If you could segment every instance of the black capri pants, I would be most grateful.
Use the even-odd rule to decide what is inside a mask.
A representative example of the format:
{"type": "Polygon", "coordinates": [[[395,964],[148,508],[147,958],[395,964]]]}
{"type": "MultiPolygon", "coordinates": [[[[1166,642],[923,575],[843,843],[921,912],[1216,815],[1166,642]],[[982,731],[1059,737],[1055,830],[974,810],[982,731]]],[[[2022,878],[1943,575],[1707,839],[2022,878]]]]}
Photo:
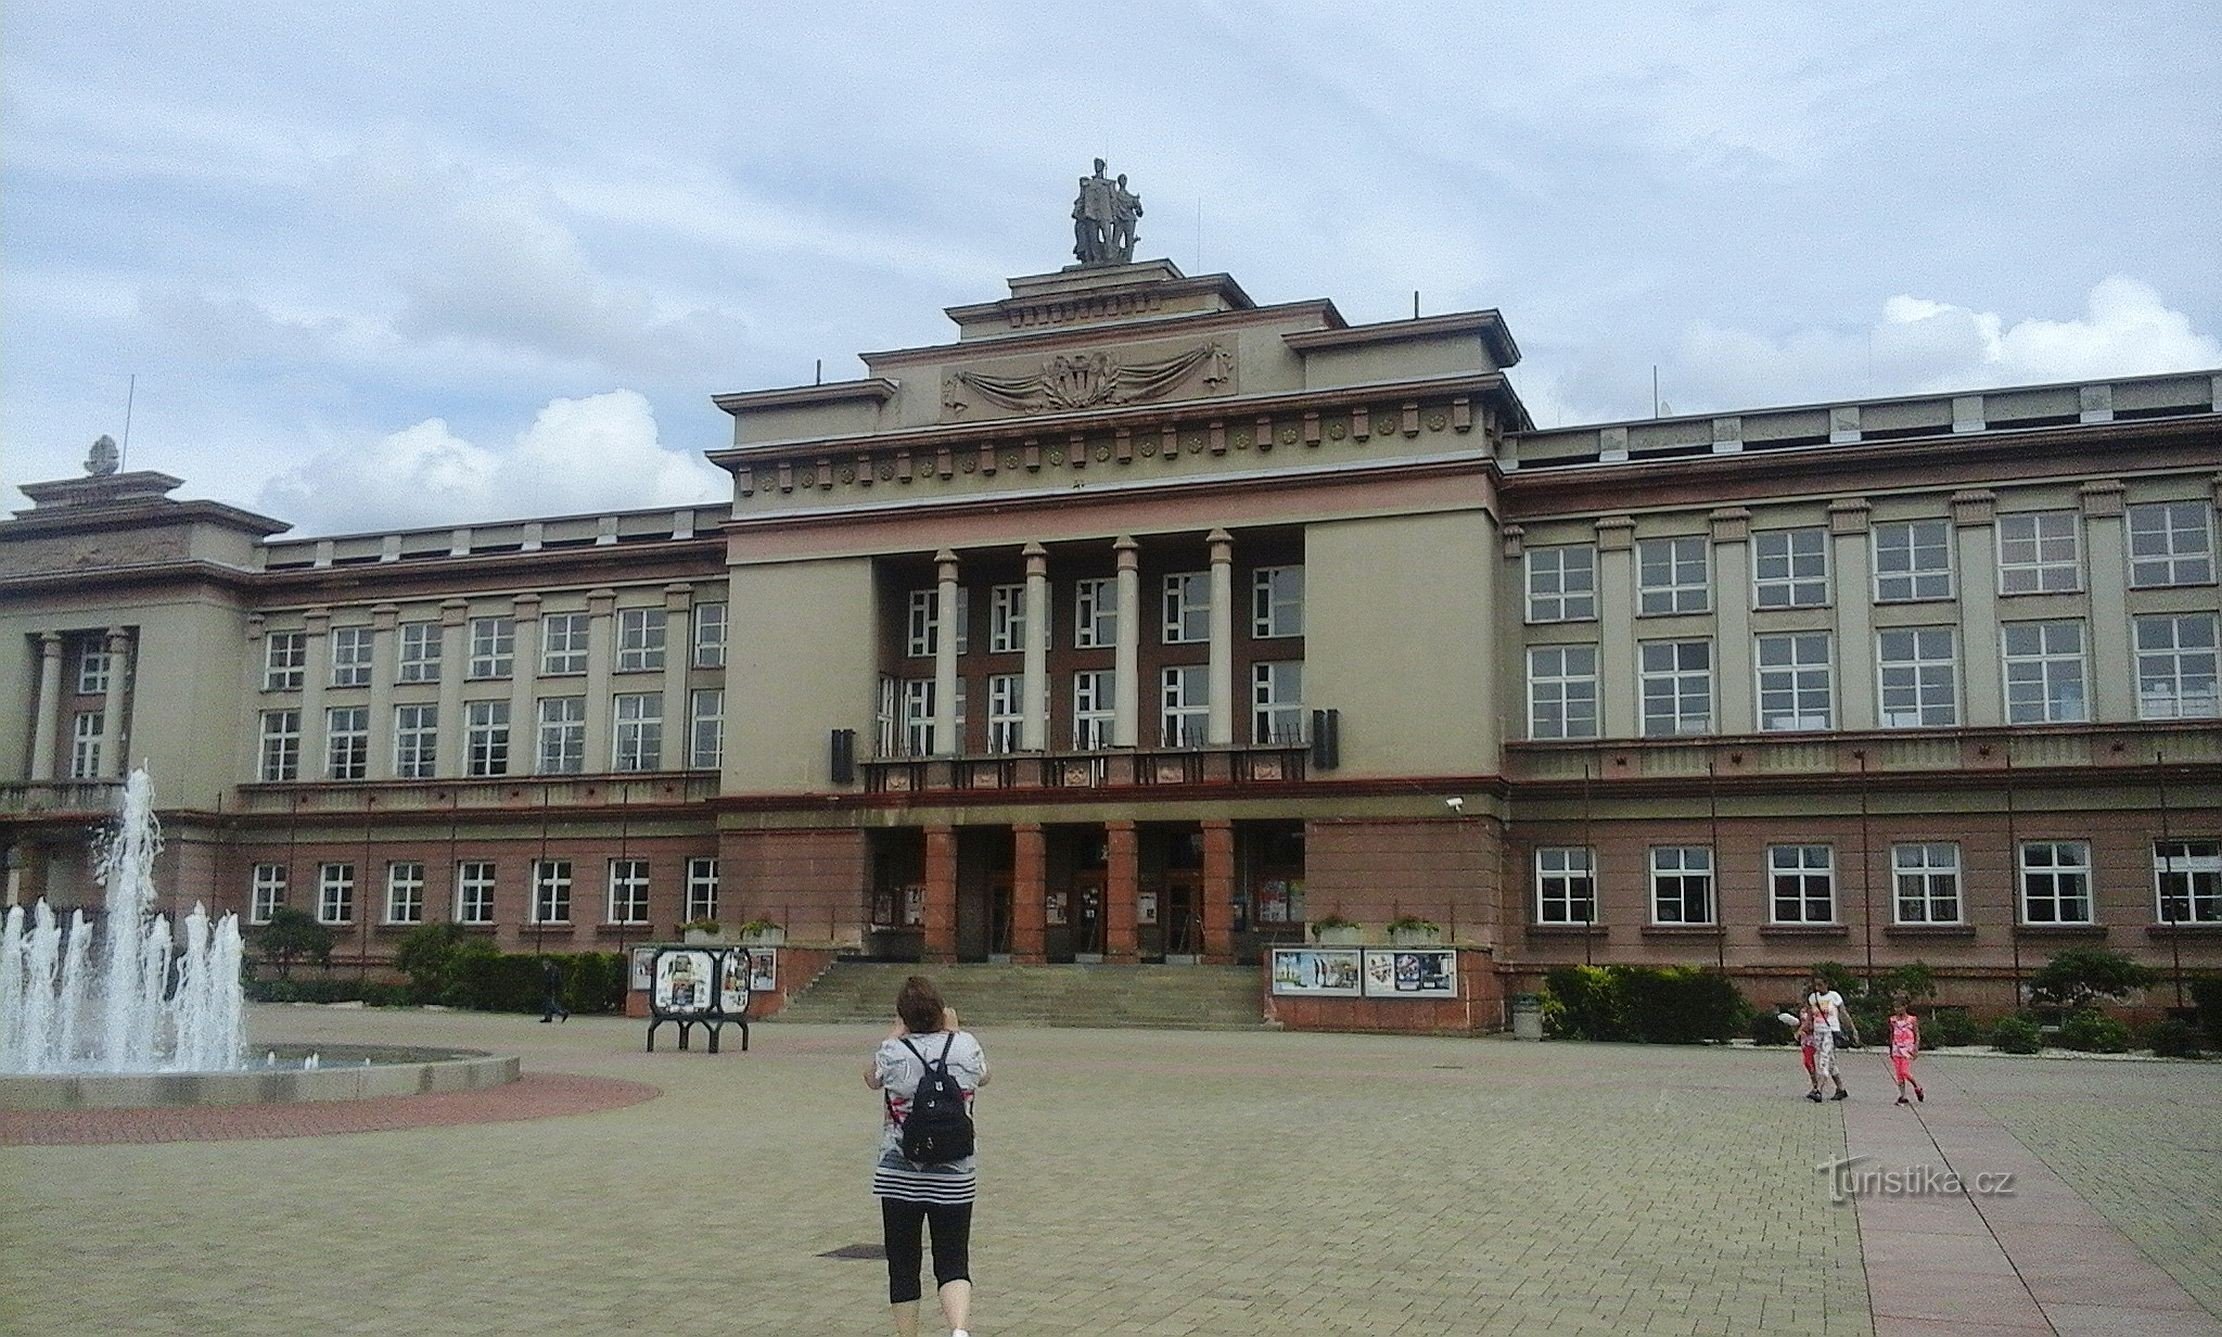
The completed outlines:
{"type": "Polygon", "coordinates": [[[882,1197],[883,1229],[888,1264],[890,1303],[905,1303],[921,1299],[922,1226],[931,1223],[931,1243],[937,1288],[954,1281],[970,1280],[968,1262],[969,1235],[973,1203],[927,1204],[882,1197]]]}

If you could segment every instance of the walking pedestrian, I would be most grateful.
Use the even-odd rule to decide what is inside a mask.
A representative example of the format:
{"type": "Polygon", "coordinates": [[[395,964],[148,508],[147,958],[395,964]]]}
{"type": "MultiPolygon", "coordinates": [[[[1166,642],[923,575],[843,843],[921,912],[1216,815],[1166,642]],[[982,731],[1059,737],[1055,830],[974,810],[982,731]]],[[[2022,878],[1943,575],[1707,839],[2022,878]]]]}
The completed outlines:
{"type": "Polygon", "coordinates": [[[896,998],[897,1023],[869,1061],[864,1076],[867,1087],[883,1094],[881,1147],[873,1178],[873,1191],[881,1203],[893,1325],[898,1337],[916,1337],[920,1321],[922,1242],[928,1226],[939,1302],[954,1337],[966,1337],[972,1289],[968,1252],[977,1170],[969,1119],[974,1093],[989,1080],[985,1056],[976,1038],[959,1027],[957,1016],[926,977],[910,976],[896,998]]]}
{"type": "Polygon", "coordinates": [[[1824,1078],[1834,1083],[1834,1093],[1828,1099],[1842,1101],[1850,1098],[1839,1069],[1836,1050],[1848,1035],[1853,1044],[1858,1042],[1857,1030],[1842,995],[1817,974],[1812,977],[1806,1002],[1815,1014],[1813,1029],[1816,1072],[1814,1087],[1807,1098],[1817,1103],[1823,1101],[1821,1082],[1824,1078]]]}
{"type": "Polygon", "coordinates": [[[551,957],[542,957],[544,994],[542,1024],[549,1024],[560,1015],[562,1021],[567,1022],[570,1012],[563,1002],[564,979],[562,971],[551,957]]]}
{"type": "Polygon", "coordinates": [[[1910,1011],[1908,999],[1900,996],[1890,1016],[1889,1057],[1898,1092],[1897,1105],[1908,1105],[1906,1090],[1910,1084],[1916,1100],[1925,1102],[1925,1092],[1912,1075],[1912,1064],[1919,1055],[1919,1021],[1910,1011]]]}
{"type": "Polygon", "coordinates": [[[1796,1017],[1796,1034],[1800,1048],[1802,1064],[1809,1080],[1810,1090],[1807,1098],[1817,1101],[1822,1099],[1816,1056],[1816,1014],[1810,1005],[1802,1005],[1796,1017]]]}

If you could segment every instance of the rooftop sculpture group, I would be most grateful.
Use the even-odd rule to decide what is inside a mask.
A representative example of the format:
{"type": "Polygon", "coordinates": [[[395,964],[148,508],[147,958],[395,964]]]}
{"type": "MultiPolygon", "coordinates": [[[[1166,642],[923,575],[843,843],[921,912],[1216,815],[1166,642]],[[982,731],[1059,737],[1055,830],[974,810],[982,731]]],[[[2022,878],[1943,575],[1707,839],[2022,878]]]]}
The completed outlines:
{"type": "Polygon", "coordinates": [[[1095,158],[1093,175],[1079,179],[1079,193],[1072,210],[1076,238],[1074,254],[1082,267],[1131,263],[1137,238],[1136,222],[1143,212],[1140,197],[1129,191],[1124,173],[1111,180],[1104,176],[1105,160],[1095,158]]]}

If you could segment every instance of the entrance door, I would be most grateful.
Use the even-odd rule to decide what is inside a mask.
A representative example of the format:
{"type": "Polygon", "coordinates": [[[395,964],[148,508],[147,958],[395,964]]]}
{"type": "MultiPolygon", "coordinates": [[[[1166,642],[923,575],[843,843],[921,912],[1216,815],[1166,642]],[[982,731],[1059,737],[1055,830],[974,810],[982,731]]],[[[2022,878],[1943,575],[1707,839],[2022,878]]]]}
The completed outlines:
{"type": "Polygon", "coordinates": [[[990,927],[989,950],[992,957],[1007,958],[1012,950],[1012,917],[1013,883],[1012,875],[1006,871],[990,875],[988,886],[988,896],[990,927]]]}
{"type": "Polygon", "coordinates": [[[1104,951],[1105,933],[1104,917],[1105,875],[1102,870],[1083,870],[1073,873],[1070,927],[1074,959],[1083,962],[1100,962],[1104,951]]]}
{"type": "Polygon", "coordinates": [[[1168,962],[1192,964],[1199,960],[1202,949],[1201,896],[1201,874],[1199,870],[1169,869],[1165,875],[1164,901],[1160,908],[1165,957],[1168,962]]]}

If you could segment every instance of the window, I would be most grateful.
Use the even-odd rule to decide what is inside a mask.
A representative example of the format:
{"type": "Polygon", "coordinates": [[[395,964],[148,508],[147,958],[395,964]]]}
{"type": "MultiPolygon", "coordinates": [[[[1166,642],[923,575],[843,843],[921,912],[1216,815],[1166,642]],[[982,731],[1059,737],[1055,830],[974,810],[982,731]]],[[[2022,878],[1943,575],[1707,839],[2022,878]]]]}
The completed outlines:
{"type": "Polygon", "coordinates": [[[104,735],[104,711],[79,712],[72,718],[71,737],[71,756],[69,774],[71,779],[97,779],[100,775],[104,735]]]}
{"type": "Polygon", "coordinates": [[[505,700],[480,700],[466,703],[466,773],[476,778],[508,774],[511,718],[509,702],[505,700]]]}
{"type": "Polygon", "coordinates": [[[492,924],[494,920],[495,863],[487,861],[467,861],[458,864],[456,878],[456,922],[468,925],[492,924]]]}
{"type": "Polygon", "coordinates": [[[1257,638],[1298,637],[1304,635],[1304,568],[1299,565],[1257,568],[1253,574],[1253,636],[1257,638]]]}
{"type": "Polygon", "coordinates": [[[301,712],[295,709],[263,712],[261,716],[259,779],[265,782],[283,782],[299,779],[301,712]]]}
{"type": "Polygon", "coordinates": [[[1110,746],[1114,719],[1113,672],[1109,670],[1085,670],[1073,674],[1073,748],[1084,751],[1099,750],[1110,746]]]}
{"type": "Polygon", "coordinates": [[[1017,674],[995,674],[987,679],[988,692],[987,749],[990,753],[1012,753],[1020,750],[1023,734],[1022,691],[1022,676],[1017,674]]]}
{"type": "Polygon", "coordinates": [[[1781,924],[1830,924],[1834,922],[1833,847],[1826,845],[1770,846],[1768,853],[1773,923],[1781,924]]]}
{"type": "Polygon", "coordinates": [[[1302,702],[1302,681],[1303,665],[1301,661],[1256,663],[1252,665],[1253,742],[1260,744],[1300,745],[1305,741],[1305,717],[1302,702]]]}
{"type": "Polygon", "coordinates": [[[1702,734],[1712,731],[1711,642],[1703,640],[1643,642],[1639,648],[1644,736],[1651,737],[1702,734]]]}
{"type": "Polygon", "coordinates": [[[568,923],[570,919],[573,867],[570,860],[537,860],[533,866],[533,889],[531,922],[545,924],[568,923]]]}
{"type": "Polygon", "coordinates": [[[1588,925],[1595,921],[1593,850],[1583,847],[1544,847],[1537,849],[1535,856],[1536,900],[1536,923],[1540,925],[1588,925]]]}
{"type": "Polygon", "coordinates": [[[661,693],[624,693],[613,696],[614,729],[613,770],[621,772],[657,770],[660,766],[662,711],[661,693]]]}
{"type": "Polygon", "coordinates": [[[587,670],[591,617],[583,612],[546,614],[541,621],[542,641],[541,676],[583,675],[587,670]]]}
{"type": "Polygon", "coordinates": [[[1961,921],[1959,846],[1953,842],[1895,844],[1892,851],[1895,922],[1902,925],[1955,924],[1961,921]]]}
{"type": "Polygon", "coordinates": [[[484,617],[470,620],[468,631],[470,652],[468,677],[474,679],[502,679],[512,676],[514,666],[515,622],[511,617],[484,617]]]}
{"type": "Polygon", "coordinates": [[[1162,642],[1166,644],[1207,642],[1210,635],[1210,590],[1208,572],[1170,574],[1163,578],[1162,642]]]}
{"type": "Polygon", "coordinates": [[[1760,727],[1766,731],[1820,730],[1832,728],[1832,677],[1829,634],[1823,633],[1759,636],[1757,648],[1760,727]]]}
{"type": "Polygon", "coordinates": [[[1649,860],[1654,923],[1661,925],[1709,925],[1714,923],[1714,900],[1713,851],[1707,846],[1651,847],[1649,860]]]}
{"type": "Polygon", "coordinates": [[[2215,579],[2214,546],[2211,503],[2203,501],[2180,501],[2127,507],[2132,586],[2139,588],[2212,583],[2215,579]]]}
{"type": "Polygon", "coordinates": [[[2213,718],[2222,713],[2217,694],[2218,620],[2213,614],[2140,616],[2134,619],[2139,719],[2213,718]]]}
{"type": "Polygon", "coordinates": [[[1708,612],[1710,608],[1709,579],[1709,541],[1704,535],[1640,540],[1636,546],[1639,589],[1639,613],[1646,616],[1708,612]]]}
{"type": "Polygon", "coordinates": [[[1118,607],[1115,579],[1102,578],[1077,581],[1075,588],[1075,610],[1074,649],[1111,648],[1116,644],[1118,607]]]}
{"type": "Polygon", "coordinates": [[[1997,519],[1999,558],[1999,594],[2005,595],[2075,591],[2081,589],[2079,519],[2074,511],[2048,511],[2000,515],[1997,519]]]}
{"type": "Polygon", "coordinates": [[[2022,918],[2024,924],[2092,924],[2091,873],[2089,846],[2083,842],[2027,842],[2020,846],[2020,872],[2022,888],[2022,918]]]}
{"type": "Polygon", "coordinates": [[[689,767],[695,769],[719,769],[723,764],[723,705],[724,691],[720,689],[694,690],[690,695],[689,767]]]}
{"type": "Polygon", "coordinates": [[[1828,531],[1818,527],[1805,528],[1754,532],[1752,539],[1755,608],[1763,609],[1824,606],[1829,600],[1828,531]]]}
{"type": "Polygon", "coordinates": [[[276,910],[284,906],[287,889],[287,871],[284,865],[272,863],[259,863],[252,866],[250,883],[249,923],[259,925],[269,923],[276,910]]]}
{"type": "Polygon", "coordinates": [[[263,691],[298,691],[304,686],[307,637],[304,631],[269,632],[265,638],[265,658],[263,691]]]}
{"type": "Polygon", "coordinates": [[[1595,594],[1596,550],[1591,544],[1527,549],[1525,557],[1528,623],[1586,620],[1596,617],[1595,594]]]}
{"type": "Polygon", "coordinates": [[[649,915],[649,863],[647,859],[617,858],[608,862],[607,903],[606,923],[631,925],[648,923],[649,915]]]}
{"type": "Polygon", "coordinates": [[[1875,600],[1879,602],[1950,599],[1954,594],[1951,564],[1952,525],[1947,519],[1881,524],[1873,526],[1875,600]]]}
{"type": "Polygon", "coordinates": [[[1025,648],[1026,605],[1024,585],[997,585],[990,589],[990,653],[1019,653],[1025,648]]]}
{"type": "Polygon", "coordinates": [[[898,681],[893,675],[882,673],[878,678],[875,710],[876,746],[875,756],[883,758],[896,756],[899,736],[899,692],[898,681]]]}
{"type": "Polygon", "coordinates": [[[327,711],[327,741],[326,774],[332,780],[362,780],[367,778],[370,741],[370,712],[368,706],[331,707],[327,711]]]}
{"type": "Polygon", "coordinates": [[[1529,738],[1534,739],[1596,738],[1598,713],[1595,645],[1538,646],[1529,649],[1529,738]]]}
{"type": "Polygon", "coordinates": [[[720,602],[695,604],[692,611],[693,625],[693,642],[692,665],[697,668],[723,668],[726,663],[728,631],[727,604],[720,602]]]}
{"type": "Polygon", "coordinates": [[[424,864],[417,862],[394,862],[389,864],[386,891],[385,922],[389,924],[417,924],[423,922],[424,900],[424,864]]]}
{"type": "Polygon", "coordinates": [[[1209,708],[1207,665],[1165,666],[1161,680],[1161,740],[1164,747],[1195,747],[1206,742],[1209,708]]]}
{"type": "Polygon", "coordinates": [[[96,643],[87,643],[79,654],[76,691],[80,695],[105,695],[110,689],[111,659],[106,650],[96,643]]]}
{"type": "Polygon", "coordinates": [[[902,715],[906,753],[912,756],[929,756],[935,753],[936,710],[935,705],[936,682],[932,679],[911,679],[903,682],[902,715]]]}
{"type": "Polygon", "coordinates": [[[719,891],[719,860],[714,857],[693,857],[687,863],[685,916],[688,921],[717,918],[719,891]]]}
{"type": "Polygon", "coordinates": [[[442,628],[437,622],[421,621],[399,624],[400,644],[398,681],[402,683],[436,682],[439,677],[442,646],[442,628]]]}
{"type": "MultiPolygon", "coordinates": [[[[931,656],[938,653],[938,587],[912,591],[909,598],[906,643],[906,652],[910,657],[931,656]]],[[[968,591],[960,586],[955,595],[957,630],[955,649],[960,656],[969,649],[968,625],[969,617],[968,591]]]]}
{"type": "Polygon", "coordinates": [[[324,863],[319,865],[318,884],[317,918],[320,923],[331,925],[348,924],[354,921],[354,866],[349,863],[324,863]]]}
{"type": "Polygon", "coordinates": [[[1955,631],[1949,627],[1885,629],[1877,634],[1881,725],[1886,728],[1945,727],[1957,725],[1955,631]]]}
{"type": "Polygon", "coordinates": [[[2157,841],[2154,846],[2154,870],[2158,920],[2163,923],[2222,924],[2222,841],[2157,841]]]}
{"type": "Polygon", "coordinates": [[[2004,669],[2009,724],[2080,722],[2088,720],[2083,624],[2079,619],[2042,622],[2007,623],[2003,628],[2004,669]]]}
{"type": "Polygon", "coordinates": [[[631,608],[618,610],[615,672],[659,671],[665,666],[667,619],[666,610],[654,608],[631,608]]]}
{"type": "Polygon", "coordinates": [[[329,637],[331,660],[330,685],[336,687],[360,687],[370,685],[373,673],[374,629],[367,626],[332,627],[329,637]]]}
{"type": "Polygon", "coordinates": [[[428,779],[434,777],[437,755],[438,710],[436,705],[420,704],[396,706],[395,728],[394,776],[400,779],[428,779]]]}
{"type": "Polygon", "coordinates": [[[544,774],[576,774],[582,772],[585,752],[585,717],[586,703],[584,697],[567,696],[540,699],[538,703],[538,772],[544,774]]]}

